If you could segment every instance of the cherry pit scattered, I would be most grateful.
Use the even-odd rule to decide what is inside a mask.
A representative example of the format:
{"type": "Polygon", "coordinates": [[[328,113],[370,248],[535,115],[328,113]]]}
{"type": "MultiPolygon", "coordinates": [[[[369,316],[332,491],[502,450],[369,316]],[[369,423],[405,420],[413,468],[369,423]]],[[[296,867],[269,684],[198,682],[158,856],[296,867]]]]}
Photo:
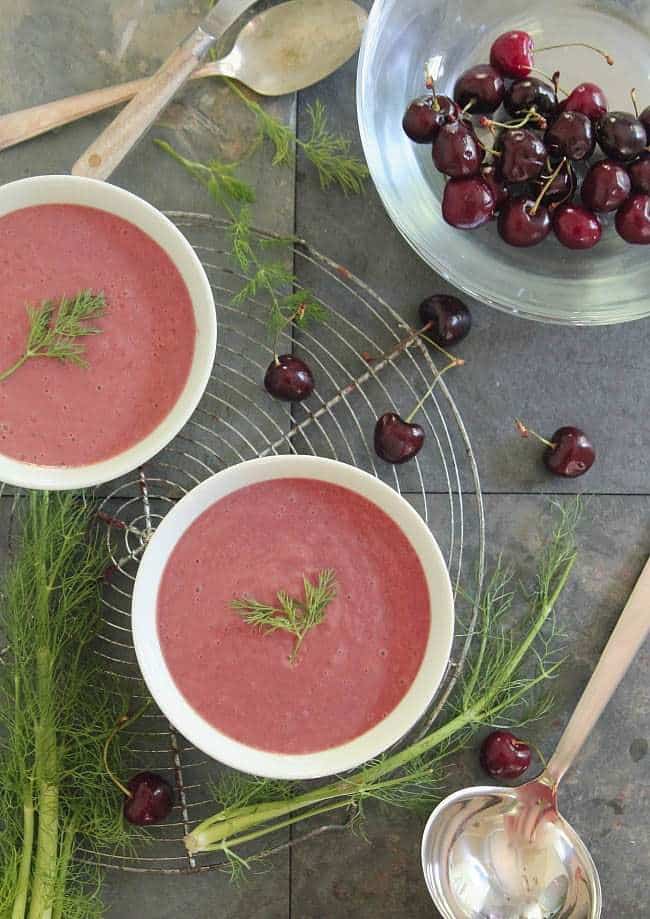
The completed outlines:
{"type": "MultiPolygon", "coordinates": [[[[446,222],[459,229],[475,229],[496,218],[499,235],[512,247],[529,247],[542,242],[552,232],[566,249],[585,250],[595,247],[603,235],[602,215],[613,212],[617,233],[629,244],[650,245],[650,105],[640,114],[632,90],[633,112],[609,111],[604,91],[594,83],[584,82],[560,99],[559,72],[549,81],[532,76],[535,53],[559,47],[535,48],[531,34],[517,30],[502,34],[492,45],[489,64],[479,64],[468,69],[457,79],[452,98],[437,93],[431,74],[427,68],[427,94],[410,102],[403,118],[403,130],[414,143],[431,145],[434,166],[447,177],[441,211],[446,222]],[[493,116],[502,106],[506,113],[502,120],[493,116]]],[[[611,66],[613,60],[601,50],[587,46],[604,57],[611,66]]]]}

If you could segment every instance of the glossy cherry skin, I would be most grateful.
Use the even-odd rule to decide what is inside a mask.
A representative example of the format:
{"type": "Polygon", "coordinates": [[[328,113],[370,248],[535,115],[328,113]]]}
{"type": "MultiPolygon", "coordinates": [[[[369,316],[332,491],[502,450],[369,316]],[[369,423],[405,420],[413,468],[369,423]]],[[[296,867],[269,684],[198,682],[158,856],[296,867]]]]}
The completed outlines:
{"type": "Polygon", "coordinates": [[[494,199],[494,213],[498,212],[509,196],[509,189],[505,182],[499,175],[495,166],[490,164],[481,167],[480,176],[483,182],[487,185],[491,192],[494,199]]]}
{"type": "Polygon", "coordinates": [[[547,150],[539,136],[529,129],[524,128],[513,130],[504,130],[499,141],[499,150],[501,154],[499,161],[499,173],[508,182],[524,182],[538,177],[544,169],[547,157],[547,150]]]}
{"type": "Polygon", "coordinates": [[[645,194],[650,194],[650,152],[644,151],[639,158],[628,167],[628,171],[632,186],[635,191],[645,194]]]}
{"type": "Polygon", "coordinates": [[[494,778],[507,779],[516,779],[525,773],[531,764],[531,748],[524,742],[519,740],[511,732],[504,730],[497,730],[488,735],[483,742],[480,751],[480,764],[484,771],[494,778]]]}
{"type": "Polygon", "coordinates": [[[595,213],[579,205],[568,203],[558,206],[553,215],[553,227],[556,237],[565,247],[576,250],[583,250],[592,248],[600,241],[602,234],[602,226],[599,219],[595,213]]]}
{"type": "Polygon", "coordinates": [[[597,130],[597,138],[601,148],[607,157],[622,162],[629,162],[636,158],[648,143],[645,125],[642,121],[630,113],[615,111],[603,116],[598,123],[597,130]]]}
{"type": "Polygon", "coordinates": [[[549,127],[546,132],[544,141],[550,156],[558,159],[564,157],[573,160],[582,160],[590,157],[595,148],[595,133],[590,119],[585,115],[579,112],[567,112],[560,113],[554,122],[549,127]]]}
{"type": "Polygon", "coordinates": [[[494,197],[488,185],[478,176],[466,178],[450,179],[445,186],[442,205],[442,214],[445,221],[456,228],[469,230],[478,228],[492,219],[495,207],[494,197]]]}
{"type": "Polygon", "coordinates": [[[632,185],[630,176],[624,167],[620,164],[610,160],[603,160],[591,166],[584,180],[581,191],[582,199],[586,207],[596,212],[609,212],[617,210],[630,194],[632,185]]]}
{"type": "Polygon", "coordinates": [[[393,412],[388,412],[381,416],[376,423],[374,434],[374,443],[375,451],[380,458],[389,463],[397,465],[407,462],[415,456],[422,448],[425,438],[425,431],[420,425],[406,422],[397,414],[393,412]]]}
{"type": "Polygon", "coordinates": [[[513,117],[519,117],[524,115],[533,108],[544,117],[551,117],[556,111],[558,107],[554,89],[551,85],[533,77],[528,77],[512,83],[505,91],[503,102],[506,111],[513,117]]]}
{"type": "Polygon", "coordinates": [[[145,826],[157,823],[165,819],[172,810],[174,802],[174,795],[172,787],[168,781],[159,775],[151,772],[143,772],[131,777],[126,786],[133,796],[125,799],[123,807],[124,816],[128,822],[138,826],[145,826]]]}
{"type": "Polygon", "coordinates": [[[650,244],[650,195],[636,193],[629,197],[619,209],[616,215],[616,229],[620,236],[627,242],[633,244],[646,245],[650,244]]]}
{"type": "Polygon", "coordinates": [[[503,240],[514,247],[530,247],[543,241],[548,235],[551,229],[551,221],[548,210],[544,205],[540,205],[534,214],[533,210],[535,203],[532,199],[525,197],[516,197],[508,200],[503,207],[498,218],[498,231],[503,240]]]}
{"type": "Polygon", "coordinates": [[[453,95],[456,102],[460,108],[464,109],[472,103],[468,110],[472,114],[491,114],[499,108],[504,98],[505,84],[502,76],[495,68],[489,65],[482,64],[470,68],[463,73],[456,82],[453,95]]]}
{"type": "Polygon", "coordinates": [[[436,168],[441,172],[453,178],[466,177],[474,175],[479,171],[481,160],[480,148],[472,129],[461,122],[457,121],[443,126],[439,131],[433,144],[432,156],[436,168]]]}
{"type": "Polygon", "coordinates": [[[404,115],[402,124],[405,132],[412,141],[422,144],[432,143],[439,130],[443,125],[459,119],[459,110],[456,104],[446,96],[436,96],[428,95],[414,100],[410,103],[404,115]]]}
{"type": "Polygon", "coordinates": [[[433,295],[422,302],[419,307],[419,315],[423,325],[431,324],[425,335],[443,348],[447,348],[454,345],[466,336],[470,331],[472,320],[471,314],[467,306],[455,296],[445,295],[433,295]]]}
{"type": "MultiPolygon", "coordinates": [[[[563,169],[555,176],[546,189],[541,200],[546,204],[552,204],[563,203],[572,199],[576,187],[576,182],[573,173],[563,169]]],[[[541,193],[543,187],[546,186],[550,177],[543,174],[536,181],[536,185],[541,193]]]]}
{"type": "Polygon", "coordinates": [[[650,144],[650,106],[647,106],[643,111],[639,117],[644,126],[646,130],[646,135],[647,143],[650,144]]]}
{"type": "Polygon", "coordinates": [[[607,100],[602,89],[593,83],[586,82],[578,85],[562,103],[560,107],[562,111],[568,111],[579,112],[585,115],[593,122],[598,121],[608,110],[607,100]]]}
{"type": "Polygon", "coordinates": [[[519,79],[528,76],[533,66],[534,50],[534,41],[528,32],[517,30],[513,30],[503,34],[496,39],[492,46],[490,54],[490,64],[504,76],[519,79]]]}
{"type": "Polygon", "coordinates": [[[306,363],[299,358],[289,354],[285,354],[272,361],[265,374],[264,385],[269,394],[282,401],[299,402],[307,398],[313,391],[315,383],[311,370],[306,363]]]}
{"type": "Polygon", "coordinates": [[[594,463],[596,456],[595,450],[591,442],[583,431],[573,426],[565,426],[557,430],[551,439],[552,446],[548,447],[544,454],[544,463],[549,470],[556,475],[569,478],[579,477],[588,471],[594,463]]]}

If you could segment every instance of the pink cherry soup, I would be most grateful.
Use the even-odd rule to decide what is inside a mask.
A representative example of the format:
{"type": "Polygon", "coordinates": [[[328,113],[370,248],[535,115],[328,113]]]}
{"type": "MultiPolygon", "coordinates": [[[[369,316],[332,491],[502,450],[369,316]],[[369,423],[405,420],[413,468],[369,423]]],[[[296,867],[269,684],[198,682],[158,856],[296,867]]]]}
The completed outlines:
{"type": "Polygon", "coordinates": [[[346,488],[312,479],[284,478],[245,487],[216,502],[187,529],[170,556],[160,585],[157,610],[158,632],[163,654],[172,677],[183,696],[206,721],[235,740],[263,750],[287,754],[305,754],[337,746],[358,737],[387,716],[407,693],[422,663],[430,628],[430,599],[424,572],[416,552],[400,528],[376,504],[346,488]],[[286,631],[263,632],[232,609],[231,601],[246,597],[274,606],[278,590],[303,598],[303,574],[315,583],[322,570],[333,569],[339,591],[327,607],[324,620],[306,634],[294,663],[290,659],[296,639],[286,631]]]}
{"type": "Polygon", "coordinates": [[[188,379],[194,355],[196,327],[190,295],[180,273],[164,250],[141,229],[115,215],[94,208],[54,203],[24,208],[0,217],[0,372],[13,365],[24,351],[28,327],[26,307],[74,296],[84,290],[105,294],[106,312],[96,323],[102,333],[79,339],[88,367],[79,367],[47,357],[32,358],[0,384],[0,453],[22,461],[51,466],[81,466],[109,459],[138,443],[161,423],[177,402],[188,379]]]}

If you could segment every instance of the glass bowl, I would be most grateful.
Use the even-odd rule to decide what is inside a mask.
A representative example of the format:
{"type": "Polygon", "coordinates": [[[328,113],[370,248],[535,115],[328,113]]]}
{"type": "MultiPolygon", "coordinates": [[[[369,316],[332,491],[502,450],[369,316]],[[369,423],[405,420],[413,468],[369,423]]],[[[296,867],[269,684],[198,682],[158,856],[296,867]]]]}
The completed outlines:
{"type": "Polygon", "coordinates": [[[616,233],[611,216],[606,216],[602,241],[591,251],[574,251],[563,248],[553,236],[529,250],[509,247],[498,236],[494,222],[474,231],[458,231],[445,223],[440,212],[444,180],[432,164],[430,146],[412,144],[400,126],[408,101],[424,92],[424,64],[432,57],[437,68],[437,92],[451,94],[457,77],[470,65],[488,61],[491,44],[499,34],[513,28],[529,30],[538,46],[574,41],[587,42],[607,50],[615,59],[613,68],[590,50],[574,47],[539,53],[536,64],[548,74],[560,69],[560,84],[568,89],[584,81],[595,82],[605,90],[611,109],[631,110],[630,89],[635,86],[641,109],[650,103],[650,4],[645,0],[547,0],[533,4],[523,0],[375,0],[361,48],[357,88],[357,105],[361,136],[372,177],[391,219],[415,251],[441,276],[477,300],[507,312],[547,322],[586,325],[620,322],[650,316],[650,257],[646,247],[625,244],[616,233]]]}

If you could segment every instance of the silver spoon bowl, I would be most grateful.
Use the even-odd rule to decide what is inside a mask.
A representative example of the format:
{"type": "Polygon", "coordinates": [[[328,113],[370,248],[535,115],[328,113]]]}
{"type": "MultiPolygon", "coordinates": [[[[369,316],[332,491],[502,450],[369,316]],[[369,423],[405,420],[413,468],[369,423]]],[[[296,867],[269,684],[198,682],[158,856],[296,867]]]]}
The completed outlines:
{"type": "Polygon", "coordinates": [[[601,887],[596,867],[584,842],[557,809],[557,789],[563,776],[570,767],[650,630],[650,561],[642,573],[554,753],[542,775],[535,780],[515,788],[480,786],[459,791],[444,799],[429,817],[423,836],[421,852],[423,872],[429,892],[443,919],[599,919],[602,909],[601,887]]]}

